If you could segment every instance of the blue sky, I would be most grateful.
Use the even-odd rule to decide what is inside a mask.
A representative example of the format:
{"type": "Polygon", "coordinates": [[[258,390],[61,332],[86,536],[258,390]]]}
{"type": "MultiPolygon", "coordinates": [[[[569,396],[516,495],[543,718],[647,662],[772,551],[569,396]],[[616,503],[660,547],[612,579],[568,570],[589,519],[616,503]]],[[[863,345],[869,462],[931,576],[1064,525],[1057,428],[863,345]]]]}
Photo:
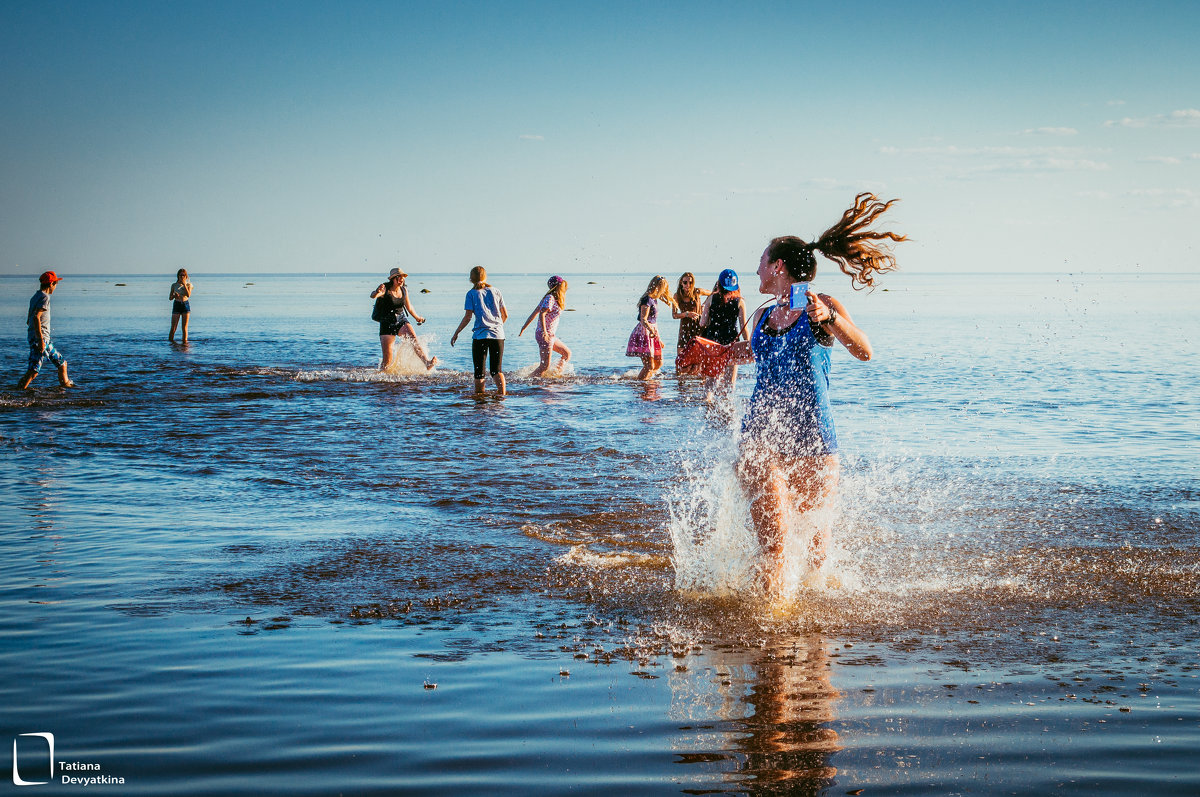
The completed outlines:
{"type": "Polygon", "coordinates": [[[784,233],[812,237],[833,222],[860,189],[902,199],[892,224],[915,240],[896,249],[902,267],[918,271],[1196,271],[1200,180],[1200,2],[964,3],[592,3],[18,2],[0,1],[0,274],[100,273],[381,271],[398,264],[413,272],[451,272],[482,264],[497,272],[752,270],[768,238],[784,233]]]}

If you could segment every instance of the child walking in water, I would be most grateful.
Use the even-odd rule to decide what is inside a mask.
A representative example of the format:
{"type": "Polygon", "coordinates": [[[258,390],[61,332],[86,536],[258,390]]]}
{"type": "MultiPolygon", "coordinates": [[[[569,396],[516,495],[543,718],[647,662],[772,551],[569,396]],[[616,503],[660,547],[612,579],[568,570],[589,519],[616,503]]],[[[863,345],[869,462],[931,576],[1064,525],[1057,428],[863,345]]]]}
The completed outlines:
{"type": "Polygon", "coordinates": [[[389,371],[397,365],[395,342],[398,335],[407,338],[413,349],[429,371],[437,364],[437,357],[429,357],[417,337],[409,316],[422,325],[426,319],[417,315],[411,305],[408,292],[405,286],[407,274],[398,268],[392,268],[387,281],[379,285],[369,296],[377,301],[371,317],[379,322],[379,334],[382,351],[380,370],[389,371]]]}
{"type": "Polygon", "coordinates": [[[855,325],[843,304],[832,296],[814,293],[809,286],[817,271],[816,251],[837,264],[856,288],[874,285],[878,274],[898,268],[885,241],[903,242],[906,238],[893,232],[878,232],[868,229],[896,201],[882,202],[871,193],[861,193],[839,221],[812,243],[793,236],[774,238],[763,253],[758,267],[759,293],[776,296],[776,303],[755,313],[750,340],[733,344],[734,361],[756,362],[756,382],[742,426],[737,474],[750,502],[751,519],[761,547],[761,581],[766,592],[775,598],[782,592],[789,518],[803,514],[814,524],[813,536],[807,542],[809,573],[817,574],[826,559],[831,539],[832,507],[839,483],[840,464],[829,396],[830,353],[835,340],[861,361],[871,360],[872,350],[866,334],[855,325]],[[804,301],[789,301],[794,285],[802,286],[804,301]]]}
{"type": "Polygon", "coordinates": [[[663,276],[654,276],[638,303],[638,322],[628,339],[626,356],[641,358],[643,366],[637,377],[638,380],[649,380],[655,378],[663,363],[663,346],[657,326],[658,301],[665,301],[673,310],[677,310],[674,300],[670,296],[668,283],[663,276]]]}
{"type": "Polygon", "coordinates": [[[566,280],[559,276],[552,276],[547,280],[548,291],[526,321],[518,334],[519,338],[536,316],[538,321],[535,331],[535,339],[539,347],[540,365],[530,376],[537,377],[546,374],[549,370],[552,357],[555,352],[559,353],[560,359],[556,370],[560,372],[571,355],[570,350],[556,335],[560,314],[565,308],[565,297],[568,285],[566,280]]]}
{"type": "Polygon", "coordinates": [[[489,371],[496,386],[498,394],[502,396],[506,394],[506,381],[501,369],[505,335],[503,324],[509,317],[500,292],[488,283],[486,271],[482,266],[475,266],[470,273],[470,279],[474,286],[466,295],[464,316],[451,339],[451,347],[455,344],[459,334],[474,317],[472,352],[473,357],[475,394],[482,394],[485,388],[484,361],[486,356],[489,371]]]}

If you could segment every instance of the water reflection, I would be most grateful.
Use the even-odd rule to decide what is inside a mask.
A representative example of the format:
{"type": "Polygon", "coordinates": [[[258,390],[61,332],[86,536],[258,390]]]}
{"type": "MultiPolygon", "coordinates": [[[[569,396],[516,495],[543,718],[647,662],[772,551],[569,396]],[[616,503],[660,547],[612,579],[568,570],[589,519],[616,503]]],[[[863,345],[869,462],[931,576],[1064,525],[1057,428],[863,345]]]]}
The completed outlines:
{"type": "Polygon", "coordinates": [[[642,383],[640,396],[642,400],[647,402],[658,401],[662,399],[660,383],[652,380],[642,383]]]}
{"type": "Polygon", "coordinates": [[[818,635],[804,635],[772,649],[763,650],[732,646],[707,652],[692,668],[676,670],[672,678],[672,719],[684,722],[675,743],[678,763],[706,768],[705,774],[689,773],[689,779],[723,791],[753,795],[780,794],[817,794],[829,786],[837,771],[830,763],[831,755],[841,749],[837,733],[830,726],[835,718],[834,704],[840,695],[832,685],[824,638],[818,635]]]}

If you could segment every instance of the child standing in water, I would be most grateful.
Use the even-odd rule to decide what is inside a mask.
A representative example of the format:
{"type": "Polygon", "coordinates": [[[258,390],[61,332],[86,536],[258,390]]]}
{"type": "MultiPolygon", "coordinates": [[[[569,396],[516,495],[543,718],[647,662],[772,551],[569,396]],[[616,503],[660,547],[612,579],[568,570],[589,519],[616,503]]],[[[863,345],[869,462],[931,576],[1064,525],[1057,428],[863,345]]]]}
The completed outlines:
{"type": "Polygon", "coordinates": [[[188,328],[190,313],[190,298],[193,288],[188,276],[186,269],[180,268],[177,272],[177,280],[170,288],[169,299],[173,301],[171,325],[169,335],[169,342],[174,342],[176,331],[182,320],[182,343],[189,343],[188,328]]]}
{"type": "Polygon", "coordinates": [[[487,283],[486,269],[477,265],[470,271],[470,279],[474,286],[466,295],[464,316],[451,339],[451,347],[455,344],[459,334],[474,317],[472,353],[473,358],[475,394],[482,394],[485,388],[484,361],[486,356],[489,371],[500,395],[506,395],[506,381],[501,369],[505,335],[503,324],[509,317],[501,295],[497,289],[487,283]]]}
{"type": "Polygon", "coordinates": [[[830,353],[835,340],[861,361],[871,360],[872,350],[866,334],[854,324],[843,304],[832,296],[814,293],[808,286],[817,273],[816,251],[837,264],[856,288],[874,286],[877,274],[898,268],[884,241],[904,241],[905,236],[868,229],[896,201],[882,202],[871,193],[861,193],[839,221],[812,243],[793,236],[774,238],[762,254],[758,270],[760,293],[776,296],[776,303],[755,313],[750,341],[733,344],[735,360],[756,363],[756,382],[742,426],[737,474],[750,502],[751,519],[761,547],[761,578],[768,595],[779,596],[786,567],[785,544],[791,516],[806,514],[816,527],[807,545],[810,572],[818,572],[826,559],[831,537],[831,512],[839,481],[840,463],[829,397],[830,353]],[[790,301],[793,285],[797,287],[798,302],[790,301]]]}
{"type": "Polygon", "coordinates": [[[661,368],[663,347],[657,326],[658,300],[666,302],[674,310],[678,309],[670,295],[668,283],[663,276],[655,276],[638,302],[638,322],[628,339],[626,355],[632,357],[641,357],[643,366],[636,379],[643,380],[653,379],[661,368]]]}
{"type": "Polygon", "coordinates": [[[536,317],[538,321],[535,331],[535,339],[539,347],[540,365],[530,376],[537,377],[548,372],[553,354],[557,352],[560,356],[557,370],[561,372],[562,368],[571,356],[570,350],[556,335],[560,315],[565,306],[565,297],[568,285],[566,280],[559,276],[552,276],[547,281],[548,291],[526,321],[518,333],[519,337],[536,317]]]}

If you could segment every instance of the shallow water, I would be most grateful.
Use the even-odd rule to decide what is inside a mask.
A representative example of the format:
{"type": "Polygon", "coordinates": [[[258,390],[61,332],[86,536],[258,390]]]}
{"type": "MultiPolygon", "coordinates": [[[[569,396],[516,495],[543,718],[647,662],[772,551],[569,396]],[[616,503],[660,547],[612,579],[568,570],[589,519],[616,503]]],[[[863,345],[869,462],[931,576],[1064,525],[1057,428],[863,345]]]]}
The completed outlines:
{"type": "MultiPolygon", "coordinates": [[[[505,359],[511,396],[476,398],[469,393],[469,347],[447,345],[460,314],[465,278],[412,275],[414,305],[430,322],[418,330],[441,363],[432,374],[380,374],[369,299],[373,276],[197,277],[190,347],[166,344],[169,277],[67,278],[53,297],[54,337],[80,387],[65,393],[44,373],[30,394],[0,394],[1,705],[29,778],[45,765],[41,741],[18,733],[53,732],[58,760],[94,762],[126,783],[97,787],[124,794],[671,793],[969,792],[1196,793],[1200,784],[1190,758],[1200,736],[1195,618],[1200,602],[1200,485],[1197,279],[1156,275],[942,276],[898,274],[879,292],[855,294],[826,274],[817,287],[842,297],[877,349],[869,365],[836,353],[832,390],[845,471],[836,530],[835,586],[771,608],[744,589],[752,545],[731,468],[737,411],[708,405],[702,382],[633,383],[623,350],[647,276],[573,276],[560,331],[576,363],[569,378],[529,381],[537,347],[515,333],[540,296],[541,276],[496,276],[511,310],[505,359]],[[1152,308],[1171,341],[1154,341],[1130,306],[1152,308]]],[[[27,281],[0,277],[0,363],[15,381],[23,367],[27,281]]],[[[747,396],[754,369],[744,368],[736,401],[747,396]]]]}

